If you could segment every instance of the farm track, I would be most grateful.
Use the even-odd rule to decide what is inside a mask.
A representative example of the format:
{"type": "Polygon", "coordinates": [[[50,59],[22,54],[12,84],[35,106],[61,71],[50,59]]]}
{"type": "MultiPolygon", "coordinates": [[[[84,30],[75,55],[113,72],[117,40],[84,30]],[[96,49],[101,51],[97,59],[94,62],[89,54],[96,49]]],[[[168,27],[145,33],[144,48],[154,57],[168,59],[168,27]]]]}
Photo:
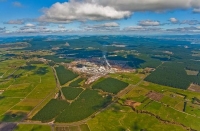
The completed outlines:
{"type": "MultiPolygon", "coordinates": [[[[117,99],[111,103],[104,108],[96,112],[89,117],[83,120],[77,122],[69,123],[56,123],[53,125],[62,126],[78,126],[82,124],[85,124],[88,120],[92,119],[91,116],[95,116],[106,110],[110,107],[119,100],[117,99]]],[[[135,85],[131,85],[131,84],[126,88],[117,94],[116,97],[119,98],[127,94],[135,87],[139,86],[149,74],[147,75],[136,84],[135,85]]],[[[180,123],[178,123],[180,127],[181,126],[186,129],[190,129],[193,130],[190,127],[186,127],[186,126],[180,123]]],[[[184,113],[188,115],[190,115],[194,117],[196,116],[194,115],[192,115],[178,110],[172,107],[169,108],[171,108],[182,113],[184,113]]],[[[170,123],[170,121],[166,121],[166,123],[170,124],[175,124],[173,123],[174,122],[170,123]]],[[[156,68],[156,69],[160,67],[160,66],[164,64],[164,62],[162,63],[157,67],[156,68]]],[[[161,119],[163,123],[165,121],[161,119]]],[[[154,117],[157,117],[154,115],[153,113],[154,117]]]]}
{"type": "Polygon", "coordinates": [[[59,81],[56,71],[54,67],[52,67],[52,71],[53,70],[56,81],[56,86],[59,90],[61,94],[62,99],[65,100],[66,100],[66,99],[62,91],[62,88],[59,81]]]}
{"type": "MultiPolygon", "coordinates": [[[[44,125],[59,126],[78,126],[84,124],[86,124],[88,120],[89,120],[93,118],[90,116],[95,116],[106,110],[110,107],[119,100],[117,99],[115,100],[108,105],[104,108],[103,108],[89,116],[89,117],[80,121],[69,123],[45,123],[37,122],[35,123],[34,121],[26,122],[19,122],[16,124],[35,124],[39,123],[40,125],[44,125]]],[[[135,85],[130,85],[122,91],[117,94],[116,96],[119,98],[124,95],[131,91],[134,87],[138,86],[144,79],[144,77],[142,80],[135,85]],[[128,89],[128,90],[125,89],[129,88],[128,89]]]]}
{"type": "Polygon", "coordinates": [[[71,100],[70,104],[78,99],[81,94],[86,90],[84,88],[83,91],[73,100],[71,100]]]}
{"type": "MultiPolygon", "coordinates": [[[[42,101],[35,106],[33,110],[28,113],[27,118],[28,118],[34,114],[32,114],[37,108],[38,107],[46,100],[52,95],[55,93],[56,89],[54,89],[50,94],[45,97],[42,101]]],[[[58,88],[57,82],[58,83],[56,75],[56,72],[54,72],[55,71],[53,67],[52,68],[54,73],[56,82],[56,87],[58,88]]],[[[31,94],[31,92],[38,86],[34,86],[36,87],[24,98],[28,98],[26,97],[31,94]]],[[[40,76],[40,78],[40,83],[42,80],[40,76]]]]}
{"type": "Polygon", "coordinates": [[[3,73],[0,77],[1,78],[5,77],[4,76],[8,71],[8,69],[5,73],[4,71],[4,75],[3,73]]]}
{"type": "Polygon", "coordinates": [[[36,105],[34,109],[30,112],[29,113],[27,116],[29,117],[33,114],[31,113],[34,112],[37,108],[38,107],[48,98],[55,93],[56,89],[54,90],[47,96],[37,105],[36,105]]]}
{"type": "Polygon", "coordinates": [[[66,87],[70,85],[70,83],[71,83],[79,79],[81,77],[79,76],[74,79],[68,82],[61,86],[62,87],[66,87]]]}
{"type": "MultiPolygon", "coordinates": [[[[6,77],[8,79],[17,71],[19,70],[19,67],[17,67],[13,72],[6,77]]],[[[4,72],[3,76],[5,74],[4,72]]]]}
{"type": "MultiPolygon", "coordinates": [[[[78,126],[84,124],[86,124],[88,120],[92,119],[91,115],[92,116],[95,116],[106,110],[110,107],[119,100],[117,99],[116,99],[104,108],[103,108],[89,116],[89,117],[80,121],[69,123],[45,123],[33,121],[31,121],[17,122],[14,124],[30,124],[45,125],[50,125],[52,129],[52,131],[53,131],[54,127],[57,126],[78,126]]],[[[123,90],[119,92],[116,96],[118,98],[119,98],[124,95],[130,92],[133,88],[137,86],[141,83],[142,83],[145,78],[145,77],[135,85],[130,85],[123,90]]],[[[55,77],[56,81],[56,85],[57,87],[61,92],[62,93],[60,84],[57,76],[56,71],[54,67],[52,67],[55,77]]],[[[42,102],[45,101],[46,98],[48,98],[49,95],[51,95],[50,93],[45,99],[32,110],[32,111],[41,104],[42,104],[42,102]]],[[[29,115],[31,113],[30,111],[29,115]]],[[[63,93],[62,95],[64,96],[63,93]]],[[[8,122],[11,123],[13,122],[8,122]]]]}
{"type": "MultiPolygon", "coordinates": [[[[181,111],[171,106],[167,106],[170,108],[181,113],[183,113],[190,116],[195,117],[200,119],[200,117],[199,117],[195,115],[190,114],[183,111],[181,111]]],[[[166,106],[166,105],[158,101],[156,101],[154,102],[160,103],[166,106]]]]}
{"type": "MultiPolygon", "coordinates": [[[[140,80],[137,84],[133,85],[131,84],[123,90],[121,91],[116,95],[114,96],[118,99],[116,99],[105,107],[94,113],[85,119],[84,119],[80,121],[69,123],[55,123],[51,122],[47,123],[43,123],[39,121],[29,121],[14,122],[14,124],[32,124],[43,125],[47,125],[51,126],[52,131],[54,131],[56,126],[61,127],[78,126],[83,125],[81,124],[86,124],[86,122],[93,118],[90,116],[95,116],[106,110],[118,101],[119,98],[127,94],[135,87],[139,86],[149,74],[147,74],[144,78],[140,80]]],[[[159,116],[147,111],[139,111],[134,109],[134,111],[138,113],[142,113],[150,115],[158,119],[162,122],[166,123],[167,124],[172,124],[181,126],[185,129],[189,130],[193,130],[191,128],[186,126],[182,124],[177,122],[173,122],[159,118],[161,117],[159,116]]],[[[63,94],[61,88],[63,87],[60,84],[59,79],[58,79],[56,71],[54,67],[52,67],[52,69],[54,73],[56,81],[56,85],[59,90],[60,90],[62,97],[62,98],[66,99],[65,98],[63,94]]],[[[200,118],[200,117],[198,117],[176,109],[172,107],[169,108],[171,108],[182,113],[195,117],[200,118]]],[[[7,124],[13,124],[13,122],[4,122],[7,124]]],[[[157,67],[156,68],[156,69],[160,67],[164,62],[157,67]]],[[[50,95],[52,94],[49,94],[41,103],[50,95]]],[[[68,83],[75,81],[73,80],[69,82],[68,83]]],[[[78,79],[78,76],[77,78],[74,79],[78,79]]],[[[88,127],[89,129],[89,126],[88,127]]]]}
{"type": "MultiPolygon", "coordinates": [[[[8,97],[11,98],[20,98],[24,100],[25,99],[30,95],[37,86],[35,86],[31,92],[25,97],[8,97]]],[[[7,110],[6,112],[0,115],[1,116],[7,112],[8,112],[18,104],[22,101],[20,99],[20,101],[7,110]]],[[[10,87],[9,85],[8,89],[10,87]]],[[[31,113],[30,111],[29,115],[31,113]]],[[[33,108],[33,110],[34,110],[34,109],[33,108]]]]}

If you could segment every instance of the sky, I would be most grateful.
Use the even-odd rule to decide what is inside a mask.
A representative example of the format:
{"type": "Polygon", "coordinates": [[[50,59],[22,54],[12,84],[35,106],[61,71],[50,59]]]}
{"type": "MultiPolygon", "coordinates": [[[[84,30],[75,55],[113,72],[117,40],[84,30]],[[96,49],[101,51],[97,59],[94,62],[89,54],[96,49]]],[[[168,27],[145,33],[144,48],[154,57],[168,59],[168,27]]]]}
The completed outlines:
{"type": "Polygon", "coordinates": [[[72,34],[120,34],[143,35],[166,34],[200,34],[200,0],[67,0],[16,0],[0,0],[0,36],[27,35],[38,35],[61,34],[65,35],[72,34]]]}

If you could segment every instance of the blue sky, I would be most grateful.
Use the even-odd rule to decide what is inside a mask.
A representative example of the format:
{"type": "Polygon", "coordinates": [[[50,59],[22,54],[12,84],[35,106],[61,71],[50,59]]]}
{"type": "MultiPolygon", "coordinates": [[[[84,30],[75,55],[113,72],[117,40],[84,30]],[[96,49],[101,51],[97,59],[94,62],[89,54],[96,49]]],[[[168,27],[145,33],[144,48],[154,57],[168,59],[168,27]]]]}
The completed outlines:
{"type": "Polygon", "coordinates": [[[65,1],[65,0],[21,0],[13,1],[15,0],[0,0],[0,35],[23,35],[54,34],[200,34],[200,0],[137,0],[74,0],[65,1]]]}

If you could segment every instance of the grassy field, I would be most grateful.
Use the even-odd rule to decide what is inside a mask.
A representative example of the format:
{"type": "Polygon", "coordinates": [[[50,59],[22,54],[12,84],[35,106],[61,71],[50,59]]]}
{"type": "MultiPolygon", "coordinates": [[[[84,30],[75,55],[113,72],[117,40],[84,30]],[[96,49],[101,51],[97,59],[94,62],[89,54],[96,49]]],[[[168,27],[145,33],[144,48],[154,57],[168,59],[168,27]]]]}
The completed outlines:
{"type": "Polygon", "coordinates": [[[59,56],[53,55],[48,55],[43,57],[46,59],[51,60],[57,63],[66,62],[66,63],[70,63],[72,60],[61,58],[57,57],[59,56]]]}
{"type": "Polygon", "coordinates": [[[189,102],[187,102],[185,112],[189,113],[190,114],[197,115],[195,116],[200,116],[200,106],[196,104],[193,104],[189,102]]]}
{"type": "Polygon", "coordinates": [[[199,97],[199,94],[197,93],[184,90],[178,89],[173,88],[159,85],[147,82],[143,82],[138,86],[134,88],[129,93],[122,97],[122,101],[118,101],[123,104],[125,100],[131,100],[135,102],[139,102],[140,104],[141,105],[135,107],[137,110],[142,111],[146,111],[150,112],[155,115],[164,120],[166,120],[177,123],[182,124],[193,129],[198,130],[200,129],[198,122],[200,120],[199,107],[197,104],[193,104],[191,103],[193,98],[195,97],[199,97]],[[184,104],[186,100],[187,102],[186,107],[184,107],[184,104]],[[154,92],[153,95],[149,96],[148,94],[154,92]]]}
{"type": "Polygon", "coordinates": [[[25,99],[21,101],[16,105],[16,106],[11,109],[16,110],[18,110],[26,112],[31,111],[33,109],[34,109],[35,106],[43,100],[39,99],[25,99]]]}
{"type": "Polygon", "coordinates": [[[1,78],[6,78],[16,71],[17,71],[17,70],[20,66],[24,65],[26,61],[25,60],[11,59],[12,60],[7,60],[0,62],[0,73],[1,71],[0,79],[1,81],[1,78]]]}
{"type": "Polygon", "coordinates": [[[107,110],[102,112],[96,116],[92,119],[87,122],[88,125],[90,129],[90,131],[103,131],[107,130],[112,131],[126,131],[124,130],[137,131],[145,130],[152,131],[171,131],[169,130],[178,131],[186,131],[186,130],[179,126],[168,124],[161,122],[157,119],[146,114],[138,114],[131,109],[131,108],[123,106],[121,106],[118,104],[114,104],[107,110]]]}
{"type": "Polygon", "coordinates": [[[57,75],[61,85],[63,85],[68,82],[76,78],[77,76],[78,78],[78,75],[67,69],[63,66],[60,66],[55,68],[57,73],[57,75]]]}
{"type": "Polygon", "coordinates": [[[36,98],[39,99],[43,99],[52,92],[56,89],[56,83],[52,69],[49,66],[48,69],[48,73],[47,73],[44,75],[37,75],[39,74],[35,75],[39,77],[38,82],[40,83],[38,84],[37,85],[34,89],[27,97],[28,98],[32,99],[36,98]]]}
{"type": "MultiPolygon", "coordinates": [[[[0,89],[4,91],[3,92],[0,96],[1,97],[0,102],[0,111],[1,117],[0,115],[0,120],[3,121],[11,120],[12,121],[19,120],[29,113],[34,109],[36,112],[42,108],[42,106],[37,106],[45,104],[47,97],[51,94],[55,94],[56,84],[53,72],[51,68],[46,65],[42,64],[38,64],[28,65],[24,64],[27,63],[24,61],[15,59],[15,60],[11,61],[13,60],[3,61],[7,64],[13,65],[9,67],[5,67],[6,70],[14,67],[19,69],[12,74],[15,76],[19,76],[17,77],[11,77],[8,79],[2,78],[3,83],[2,81],[0,84],[0,89]],[[12,119],[11,115],[13,115],[13,114],[17,116],[12,119]]],[[[47,102],[53,97],[51,95],[51,97],[47,102]]],[[[4,63],[0,63],[1,64],[4,66],[4,63]]],[[[2,71],[1,67],[0,68],[2,71]]],[[[6,73],[9,74],[11,73],[6,73]]]]}
{"type": "Polygon", "coordinates": [[[109,75],[111,76],[109,77],[115,78],[127,83],[135,85],[136,84],[142,79],[146,76],[144,74],[130,73],[114,73],[109,75]]]}
{"type": "Polygon", "coordinates": [[[84,89],[80,88],[68,87],[64,87],[63,86],[62,91],[66,99],[70,100],[74,100],[83,90],[84,89]]]}
{"type": "Polygon", "coordinates": [[[186,70],[187,75],[193,75],[195,76],[200,72],[198,71],[186,70]]]}
{"type": "Polygon", "coordinates": [[[90,131],[90,130],[87,124],[83,124],[79,126],[81,130],[82,131],[90,131]]]}
{"type": "Polygon", "coordinates": [[[22,90],[28,87],[29,87],[30,83],[25,83],[23,84],[18,84],[12,85],[8,87],[10,90],[22,90]]]}
{"type": "Polygon", "coordinates": [[[147,98],[145,95],[150,91],[144,88],[138,87],[138,86],[134,88],[130,91],[132,92],[130,92],[121,98],[126,99],[130,99],[138,102],[142,102],[145,98],[147,98]]]}
{"type": "Polygon", "coordinates": [[[83,125],[71,126],[55,126],[55,131],[90,131],[90,130],[87,124],[81,124],[83,125]]]}
{"type": "Polygon", "coordinates": [[[183,98],[184,96],[191,101],[193,100],[191,99],[195,96],[200,99],[200,96],[198,92],[194,92],[186,90],[179,89],[166,86],[156,84],[148,82],[145,82],[145,81],[141,83],[140,86],[141,87],[142,87],[149,90],[153,90],[157,92],[162,93],[169,91],[169,92],[173,92],[177,94],[180,94],[181,96],[181,93],[183,98]]]}
{"type": "Polygon", "coordinates": [[[47,125],[37,125],[31,124],[33,125],[29,124],[31,125],[23,124],[19,124],[14,131],[51,131],[51,127],[47,125]]]}
{"type": "Polygon", "coordinates": [[[4,97],[0,99],[0,115],[2,115],[8,110],[18,103],[19,101],[20,103],[20,98],[12,98],[8,97],[4,97]]]}
{"type": "MultiPolygon", "coordinates": [[[[130,84],[135,85],[142,80],[145,76],[144,74],[130,73],[125,73],[109,74],[109,78],[102,78],[94,83],[91,89],[87,89],[79,88],[84,79],[78,77],[78,75],[67,69],[63,66],[56,67],[57,76],[62,86],[73,80],[67,88],[63,86],[62,91],[67,100],[64,100],[53,99],[57,90],[53,70],[47,65],[40,63],[28,63],[24,60],[10,59],[12,60],[6,60],[0,63],[0,122],[14,122],[19,121],[27,115],[28,115],[28,119],[46,122],[55,121],[55,123],[67,123],[76,122],[91,117],[91,119],[87,123],[74,126],[69,126],[65,128],[71,131],[101,131],[106,130],[113,131],[121,130],[139,131],[144,130],[153,131],[162,130],[166,131],[170,130],[179,131],[187,130],[180,125],[184,125],[195,130],[200,130],[199,119],[200,121],[200,109],[198,99],[200,99],[199,93],[160,85],[144,81],[135,87],[127,94],[121,97],[118,101],[102,112],[94,116],[94,113],[106,106],[111,101],[112,97],[105,95],[105,92],[116,94],[122,90],[130,84]],[[127,100],[139,103],[137,106],[124,106],[127,100]],[[154,96],[161,97],[157,100],[154,96]],[[96,88],[104,91],[103,93],[96,88]],[[73,101],[66,102],[68,99],[73,101]],[[197,98],[196,102],[193,98],[197,98]],[[170,123],[161,121],[169,121],[170,123]],[[153,96],[148,95],[152,93],[153,96]]],[[[52,127],[43,125],[27,125],[19,124],[15,131],[50,131],[52,127]]],[[[185,75],[196,75],[197,72],[186,70],[185,75]]],[[[62,62],[59,59],[53,61],[62,62]]],[[[63,128],[59,128],[60,131],[63,128]]]]}
{"type": "Polygon", "coordinates": [[[173,92],[169,92],[167,91],[163,93],[164,95],[164,97],[159,101],[162,102],[168,105],[177,109],[178,110],[183,111],[184,103],[185,99],[184,101],[184,97],[173,92]]]}
{"type": "Polygon", "coordinates": [[[11,112],[6,112],[4,115],[0,116],[0,120],[3,122],[15,122],[19,121],[25,117],[26,115],[27,114],[23,112],[13,111],[9,111],[11,112]]]}
{"type": "Polygon", "coordinates": [[[3,90],[4,90],[11,85],[14,81],[15,80],[2,80],[0,83],[0,89],[3,90]]]}
{"type": "Polygon", "coordinates": [[[10,86],[6,89],[2,95],[6,97],[19,97],[23,98],[27,96],[28,93],[34,89],[34,85],[31,85],[26,83],[24,84],[20,84],[20,85],[19,87],[17,83],[15,86],[15,84],[10,86]],[[13,87],[17,87],[18,88],[13,88],[13,87]]]}
{"type": "Polygon", "coordinates": [[[78,131],[79,129],[79,127],[77,126],[73,126],[69,127],[69,130],[72,131],[78,131]]]}
{"type": "Polygon", "coordinates": [[[116,94],[121,90],[128,86],[128,83],[123,82],[119,80],[112,78],[105,78],[105,79],[99,82],[92,86],[93,89],[100,89],[106,92],[108,92],[116,94]]]}
{"type": "Polygon", "coordinates": [[[199,130],[200,128],[199,122],[200,118],[196,117],[197,116],[188,115],[182,112],[175,110],[174,109],[170,107],[166,107],[166,106],[160,103],[154,101],[141,109],[144,110],[149,111],[155,114],[158,114],[162,119],[169,120],[173,122],[176,122],[181,123],[185,125],[194,129],[199,130]],[[187,120],[184,119],[186,118],[187,120]]]}

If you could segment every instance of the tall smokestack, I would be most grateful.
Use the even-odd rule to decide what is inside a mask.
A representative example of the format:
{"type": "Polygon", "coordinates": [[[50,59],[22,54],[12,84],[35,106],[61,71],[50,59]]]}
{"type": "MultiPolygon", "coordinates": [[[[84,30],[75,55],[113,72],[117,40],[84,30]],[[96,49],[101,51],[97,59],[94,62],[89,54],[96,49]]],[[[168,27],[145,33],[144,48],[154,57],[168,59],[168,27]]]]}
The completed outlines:
{"type": "Polygon", "coordinates": [[[106,57],[107,51],[107,46],[105,45],[103,45],[103,57],[108,67],[111,68],[111,66],[106,57]]]}

